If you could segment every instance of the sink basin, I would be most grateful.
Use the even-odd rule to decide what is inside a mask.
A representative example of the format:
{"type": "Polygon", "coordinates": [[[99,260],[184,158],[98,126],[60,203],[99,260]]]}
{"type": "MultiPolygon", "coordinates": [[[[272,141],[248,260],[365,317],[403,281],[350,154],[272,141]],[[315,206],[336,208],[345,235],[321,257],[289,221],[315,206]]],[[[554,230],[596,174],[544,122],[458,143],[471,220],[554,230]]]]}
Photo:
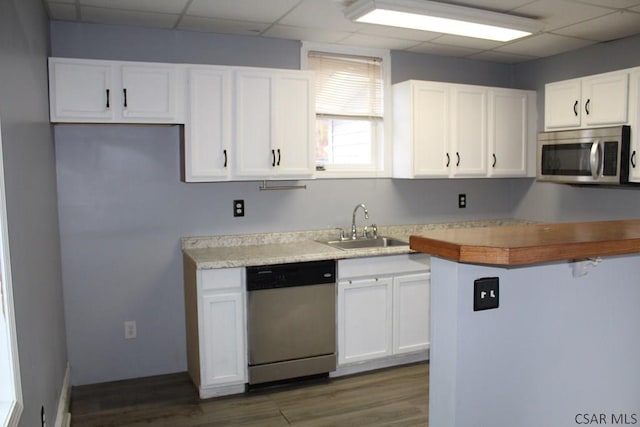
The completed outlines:
{"type": "Polygon", "coordinates": [[[381,236],[377,238],[366,238],[351,240],[319,241],[322,243],[332,247],[345,250],[356,249],[381,248],[403,246],[408,246],[409,243],[399,239],[381,236]]]}

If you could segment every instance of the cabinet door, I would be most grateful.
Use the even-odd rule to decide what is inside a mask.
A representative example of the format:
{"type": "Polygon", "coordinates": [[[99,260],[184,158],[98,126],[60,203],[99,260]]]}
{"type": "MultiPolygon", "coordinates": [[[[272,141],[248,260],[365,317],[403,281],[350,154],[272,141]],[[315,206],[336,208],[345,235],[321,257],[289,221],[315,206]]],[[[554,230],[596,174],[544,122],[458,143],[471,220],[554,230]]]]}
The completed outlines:
{"type": "Polygon", "coordinates": [[[380,279],[368,279],[349,281],[340,281],[338,287],[338,358],[339,364],[343,364],[379,358],[392,354],[392,343],[391,339],[392,327],[392,281],[390,277],[380,279]]]}
{"type": "Polygon", "coordinates": [[[430,273],[420,273],[422,274],[405,275],[394,278],[393,311],[393,350],[394,354],[424,350],[429,347],[430,333],[430,273]]]}
{"type": "Polygon", "coordinates": [[[245,369],[246,369],[244,319],[244,304],[241,292],[234,292],[224,293],[206,293],[202,298],[201,338],[202,364],[202,385],[206,386],[246,382],[245,369]]]}
{"type": "Polygon", "coordinates": [[[236,153],[234,157],[235,175],[240,178],[265,178],[274,175],[277,158],[277,153],[271,145],[274,135],[272,115],[273,111],[273,75],[265,71],[253,70],[236,71],[235,82],[235,99],[236,103],[235,132],[236,153]]]}
{"type": "Polygon", "coordinates": [[[413,165],[415,177],[448,177],[451,160],[449,150],[449,125],[450,121],[449,94],[448,86],[444,84],[416,82],[412,91],[412,106],[413,112],[410,116],[413,132],[413,165]]]}
{"type": "Polygon", "coordinates": [[[277,72],[275,82],[274,93],[275,109],[273,114],[275,137],[273,145],[277,153],[276,173],[280,178],[298,178],[311,177],[315,170],[315,152],[314,148],[315,114],[313,78],[311,74],[298,72],[294,73],[277,72]]]}
{"type": "Polygon", "coordinates": [[[582,94],[582,108],[583,126],[594,126],[623,124],[627,122],[628,117],[627,113],[628,105],[628,73],[624,72],[619,72],[599,75],[583,79],[582,94]]]}
{"type": "Polygon", "coordinates": [[[121,66],[121,75],[122,89],[118,96],[122,110],[122,117],[131,121],[142,119],[146,121],[171,122],[176,121],[177,90],[176,71],[175,67],[170,65],[144,64],[129,64],[121,66]]]}
{"type": "Polygon", "coordinates": [[[109,62],[73,60],[56,58],[49,58],[49,64],[50,82],[49,86],[50,96],[50,122],[102,122],[111,120],[113,116],[113,97],[112,66],[109,62]]]}
{"type": "Polygon", "coordinates": [[[233,155],[230,151],[231,127],[231,72],[227,69],[208,68],[195,68],[188,70],[188,111],[185,129],[184,154],[185,181],[189,182],[206,181],[223,181],[229,179],[230,161],[233,155]]]}
{"type": "Polygon", "coordinates": [[[527,175],[527,156],[529,140],[529,134],[528,119],[529,115],[528,106],[528,93],[524,91],[491,89],[489,93],[489,123],[488,128],[489,150],[489,176],[514,177],[527,175]]]}
{"type": "Polygon", "coordinates": [[[635,182],[640,182],[640,132],[633,130],[635,129],[639,129],[640,123],[640,66],[632,70],[630,74],[629,91],[629,124],[632,130],[631,134],[630,151],[630,163],[629,167],[630,181],[635,182]]]}
{"type": "Polygon", "coordinates": [[[460,177],[487,176],[487,89],[481,87],[461,85],[454,85],[452,89],[451,154],[452,176],[460,177]]]}
{"type": "Polygon", "coordinates": [[[581,83],[579,79],[552,83],[545,85],[545,130],[551,130],[563,128],[579,127],[581,122],[581,107],[580,103],[581,97],[581,83]]]}

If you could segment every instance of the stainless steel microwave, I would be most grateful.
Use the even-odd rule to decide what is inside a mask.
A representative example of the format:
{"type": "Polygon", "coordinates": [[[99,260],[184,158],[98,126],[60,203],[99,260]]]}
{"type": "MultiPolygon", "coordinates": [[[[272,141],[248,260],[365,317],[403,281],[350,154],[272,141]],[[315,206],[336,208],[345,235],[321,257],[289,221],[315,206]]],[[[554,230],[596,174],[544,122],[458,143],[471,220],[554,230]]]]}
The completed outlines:
{"type": "Polygon", "coordinates": [[[537,180],[560,183],[577,184],[601,184],[612,185],[629,184],[630,127],[625,125],[612,127],[548,132],[538,133],[537,158],[537,180]]]}

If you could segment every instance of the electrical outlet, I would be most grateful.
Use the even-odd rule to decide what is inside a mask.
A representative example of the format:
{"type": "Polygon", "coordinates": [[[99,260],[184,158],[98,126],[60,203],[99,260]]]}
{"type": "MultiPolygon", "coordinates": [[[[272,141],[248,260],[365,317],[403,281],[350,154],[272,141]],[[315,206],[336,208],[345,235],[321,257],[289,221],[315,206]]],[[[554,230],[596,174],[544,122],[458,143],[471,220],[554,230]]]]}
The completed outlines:
{"type": "Polygon", "coordinates": [[[136,321],[134,320],[132,321],[125,321],[124,324],[124,333],[125,339],[135,339],[137,336],[137,330],[136,321]]]}
{"type": "Polygon", "coordinates": [[[499,308],[499,277],[488,277],[486,278],[481,278],[474,281],[474,311],[476,311],[499,308]]]}
{"type": "Polygon", "coordinates": [[[463,193],[458,195],[458,207],[461,208],[466,208],[466,202],[467,202],[466,198],[466,194],[463,193]]]}
{"type": "Polygon", "coordinates": [[[245,207],[244,200],[234,200],[234,217],[244,217],[245,213],[245,207]]]}

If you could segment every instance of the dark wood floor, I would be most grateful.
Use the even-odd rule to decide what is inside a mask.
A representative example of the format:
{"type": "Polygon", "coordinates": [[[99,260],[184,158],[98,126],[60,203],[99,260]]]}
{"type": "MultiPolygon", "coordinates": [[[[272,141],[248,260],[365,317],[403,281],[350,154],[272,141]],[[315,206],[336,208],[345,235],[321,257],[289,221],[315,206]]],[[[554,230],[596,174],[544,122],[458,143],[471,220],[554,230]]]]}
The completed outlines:
{"type": "Polygon", "coordinates": [[[186,373],[92,385],[73,387],[71,403],[72,423],[73,427],[88,426],[258,426],[262,427],[279,426],[428,426],[428,384],[429,366],[427,362],[412,365],[334,379],[328,379],[290,386],[252,391],[243,394],[215,399],[200,400],[186,373]]]}

